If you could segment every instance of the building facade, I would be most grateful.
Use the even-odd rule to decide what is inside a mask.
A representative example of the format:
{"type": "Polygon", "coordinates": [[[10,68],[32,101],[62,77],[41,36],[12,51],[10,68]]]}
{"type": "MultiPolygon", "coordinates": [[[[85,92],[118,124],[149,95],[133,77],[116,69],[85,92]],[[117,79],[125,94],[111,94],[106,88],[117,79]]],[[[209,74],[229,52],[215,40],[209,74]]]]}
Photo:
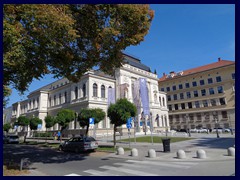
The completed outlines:
{"type": "Polygon", "coordinates": [[[164,74],[159,80],[159,89],[167,93],[167,100],[169,112],[169,120],[171,129],[184,129],[205,128],[212,129],[216,127],[229,128],[235,128],[235,61],[221,60],[219,57],[217,62],[179,72],[170,72],[168,75],[164,74]]]}
{"type": "MultiPolygon", "coordinates": [[[[139,78],[145,78],[147,82],[150,111],[152,115],[151,117],[146,117],[148,121],[151,121],[155,130],[159,130],[169,128],[168,111],[166,101],[166,93],[158,91],[158,79],[156,74],[150,72],[150,68],[142,64],[140,60],[131,56],[125,54],[124,57],[126,63],[120,68],[115,70],[115,75],[111,76],[107,75],[100,71],[96,70],[89,71],[84,74],[78,83],[73,83],[65,78],[61,79],[30,93],[27,99],[12,105],[12,123],[21,115],[29,117],[35,116],[43,120],[42,131],[45,131],[45,125],[44,118],[48,115],[55,116],[60,109],[71,109],[78,113],[83,108],[101,108],[107,115],[108,101],[108,89],[112,87],[115,91],[115,98],[126,98],[133,103],[133,86],[134,82],[139,80],[139,78]]],[[[96,125],[97,133],[108,131],[114,129],[110,121],[106,116],[105,119],[96,125]]],[[[136,126],[139,132],[143,131],[142,121],[143,121],[140,111],[136,119],[136,126]]],[[[79,124],[74,121],[69,124],[69,131],[73,130],[80,129],[79,124]]],[[[55,131],[61,129],[57,123],[51,130],[55,131]]],[[[121,127],[126,130],[126,124],[121,127]]]]}

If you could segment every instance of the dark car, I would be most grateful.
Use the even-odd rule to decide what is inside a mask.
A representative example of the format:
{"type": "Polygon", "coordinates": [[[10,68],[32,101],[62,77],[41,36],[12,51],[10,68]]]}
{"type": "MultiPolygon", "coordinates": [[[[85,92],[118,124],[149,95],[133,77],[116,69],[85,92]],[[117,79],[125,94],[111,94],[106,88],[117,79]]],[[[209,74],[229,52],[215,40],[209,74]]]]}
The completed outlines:
{"type": "Polygon", "coordinates": [[[17,135],[8,135],[6,139],[6,142],[4,143],[14,143],[18,144],[19,142],[19,136],[17,135]]]}
{"type": "Polygon", "coordinates": [[[97,149],[98,147],[98,143],[93,137],[89,136],[82,136],[78,137],[74,137],[68,140],[61,144],[60,143],[59,150],[62,151],[73,151],[77,153],[81,151],[86,151],[90,150],[93,151],[97,149]]]}
{"type": "Polygon", "coordinates": [[[8,141],[8,139],[7,135],[3,135],[3,143],[7,143],[8,141]]]}

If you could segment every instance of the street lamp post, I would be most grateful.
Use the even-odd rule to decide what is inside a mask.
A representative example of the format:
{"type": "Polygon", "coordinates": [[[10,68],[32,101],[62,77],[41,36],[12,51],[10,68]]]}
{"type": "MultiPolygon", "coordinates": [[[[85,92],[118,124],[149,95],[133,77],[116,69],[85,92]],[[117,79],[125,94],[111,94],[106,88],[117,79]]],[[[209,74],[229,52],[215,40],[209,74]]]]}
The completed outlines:
{"type": "Polygon", "coordinates": [[[187,128],[188,136],[191,137],[191,135],[189,125],[189,119],[188,115],[185,116],[187,123],[187,128]]]}
{"type": "Polygon", "coordinates": [[[217,112],[213,112],[213,116],[215,121],[216,128],[217,138],[220,138],[218,130],[218,124],[219,126],[218,119],[218,113],[217,112]]]}

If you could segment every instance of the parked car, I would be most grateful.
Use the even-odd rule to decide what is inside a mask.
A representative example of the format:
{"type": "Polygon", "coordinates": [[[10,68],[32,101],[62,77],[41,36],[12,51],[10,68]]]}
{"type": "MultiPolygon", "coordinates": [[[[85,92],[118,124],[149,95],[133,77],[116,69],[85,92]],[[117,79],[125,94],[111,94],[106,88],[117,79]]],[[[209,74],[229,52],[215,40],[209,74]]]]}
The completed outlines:
{"type": "Polygon", "coordinates": [[[194,129],[190,129],[191,134],[192,133],[196,133],[197,131],[197,129],[195,127],[194,129]]]}
{"type": "Polygon", "coordinates": [[[17,135],[8,135],[6,141],[6,143],[17,143],[18,145],[19,141],[19,136],[17,135]]]}
{"type": "Polygon", "coordinates": [[[3,135],[3,143],[7,143],[8,139],[7,135],[3,135]]]}
{"type": "Polygon", "coordinates": [[[223,132],[223,128],[217,128],[213,128],[212,132],[216,132],[217,130],[218,129],[218,132],[221,133],[223,132]]]}
{"type": "Polygon", "coordinates": [[[198,131],[196,132],[201,133],[207,133],[209,131],[205,128],[201,128],[196,130],[198,131]]]}
{"type": "Polygon", "coordinates": [[[90,150],[93,151],[97,149],[98,147],[98,143],[93,137],[89,136],[81,136],[79,137],[74,137],[66,141],[59,145],[59,150],[62,151],[73,151],[77,153],[81,151],[86,151],[90,150]]]}

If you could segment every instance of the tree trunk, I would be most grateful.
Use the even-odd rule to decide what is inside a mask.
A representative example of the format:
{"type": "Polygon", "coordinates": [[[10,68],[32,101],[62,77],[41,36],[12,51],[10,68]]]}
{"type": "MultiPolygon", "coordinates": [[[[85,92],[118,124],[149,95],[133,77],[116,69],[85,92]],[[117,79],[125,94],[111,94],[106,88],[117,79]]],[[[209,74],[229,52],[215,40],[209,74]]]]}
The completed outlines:
{"type": "Polygon", "coordinates": [[[116,128],[117,130],[115,123],[114,126],[114,131],[113,136],[114,144],[114,148],[116,148],[116,128]]]}
{"type": "Polygon", "coordinates": [[[88,136],[89,128],[89,124],[87,125],[86,134],[84,135],[88,136]]]}

